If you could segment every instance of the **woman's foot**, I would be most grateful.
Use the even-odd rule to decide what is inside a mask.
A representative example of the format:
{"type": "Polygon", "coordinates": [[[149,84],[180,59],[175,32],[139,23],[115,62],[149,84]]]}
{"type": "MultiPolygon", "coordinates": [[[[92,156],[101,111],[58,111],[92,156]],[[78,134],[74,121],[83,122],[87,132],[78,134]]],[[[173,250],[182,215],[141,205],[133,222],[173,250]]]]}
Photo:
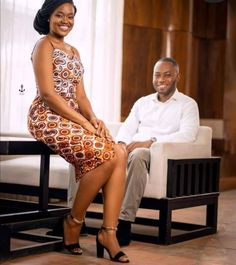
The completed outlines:
{"type": "Polygon", "coordinates": [[[85,220],[79,220],[75,218],[71,215],[67,215],[64,219],[63,224],[63,229],[64,233],[63,240],[64,248],[68,250],[71,254],[78,255],[82,255],[82,251],[83,252],[79,244],[78,240],[80,233],[81,228],[84,221],[85,220]]]}
{"type": "Polygon", "coordinates": [[[116,261],[122,263],[128,263],[129,261],[127,255],[120,250],[120,247],[116,237],[116,230],[118,229],[111,227],[106,227],[102,226],[97,236],[97,240],[96,238],[97,244],[97,256],[99,257],[103,257],[104,251],[104,249],[106,249],[112,261],[116,261]]]}

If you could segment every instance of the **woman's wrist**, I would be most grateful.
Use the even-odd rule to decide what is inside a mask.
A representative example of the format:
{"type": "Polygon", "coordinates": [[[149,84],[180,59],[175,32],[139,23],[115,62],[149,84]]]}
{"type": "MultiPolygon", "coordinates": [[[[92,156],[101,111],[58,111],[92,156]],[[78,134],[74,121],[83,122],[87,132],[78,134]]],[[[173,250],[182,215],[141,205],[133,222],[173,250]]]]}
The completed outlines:
{"type": "Polygon", "coordinates": [[[84,120],[79,123],[82,125],[82,126],[86,124],[87,123],[91,123],[87,120],[84,120]]]}
{"type": "Polygon", "coordinates": [[[91,122],[96,119],[98,118],[96,116],[92,116],[89,121],[91,122]]]}

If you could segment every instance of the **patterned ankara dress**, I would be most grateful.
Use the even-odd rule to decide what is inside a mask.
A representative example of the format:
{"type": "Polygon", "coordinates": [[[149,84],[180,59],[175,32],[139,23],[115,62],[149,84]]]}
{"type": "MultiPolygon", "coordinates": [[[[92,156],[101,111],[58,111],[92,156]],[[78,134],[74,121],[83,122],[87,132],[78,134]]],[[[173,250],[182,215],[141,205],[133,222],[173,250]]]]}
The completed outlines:
{"type": "MultiPolygon", "coordinates": [[[[40,96],[38,90],[36,97],[33,101],[29,110],[28,117],[28,127],[29,131],[35,139],[43,142],[57,154],[61,156],[75,167],[76,178],[77,182],[83,175],[92,170],[106,161],[110,160],[114,155],[114,142],[105,138],[99,137],[84,128],[80,125],[62,117],[50,109],[40,96]]],[[[69,107],[79,112],[79,108],[76,99],[76,89],[78,84],[82,78],[84,71],[81,61],[75,54],[73,56],[68,54],[60,49],[54,48],[52,57],[53,61],[53,77],[55,86],[55,90],[67,103],[69,107]]]]}

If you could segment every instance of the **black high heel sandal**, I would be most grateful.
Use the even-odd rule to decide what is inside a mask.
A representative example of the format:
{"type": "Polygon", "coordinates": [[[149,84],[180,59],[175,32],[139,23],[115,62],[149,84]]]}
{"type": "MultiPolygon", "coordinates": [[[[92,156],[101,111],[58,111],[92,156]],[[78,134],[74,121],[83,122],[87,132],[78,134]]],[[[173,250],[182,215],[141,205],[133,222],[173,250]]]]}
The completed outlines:
{"type": "MultiPolygon", "coordinates": [[[[83,252],[80,246],[79,242],[67,245],[65,243],[65,236],[63,233],[63,244],[64,248],[70,252],[71,254],[76,255],[82,255],[83,252]]],[[[83,220],[79,220],[75,218],[71,215],[67,215],[64,219],[64,222],[66,222],[66,218],[71,218],[74,223],[78,225],[82,225],[84,221],[84,218],[83,220]]],[[[64,227],[65,223],[63,223],[63,230],[65,231],[64,227]]]]}
{"type": "Polygon", "coordinates": [[[120,258],[124,256],[127,257],[125,253],[121,251],[119,251],[113,258],[111,255],[110,251],[100,242],[98,236],[100,232],[101,234],[101,230],[110,231],[116,231],[117,229],[118,228],[110,227],[106,227],[102,226],[96,237],[97,255],[98,258],[103,258],[104,256],[104,250],[105,248],[108,253],[111,261],[113,261],[123,263],[129,263],[129,259],[128,258],[125,260],[120,260],[120,258]]]}

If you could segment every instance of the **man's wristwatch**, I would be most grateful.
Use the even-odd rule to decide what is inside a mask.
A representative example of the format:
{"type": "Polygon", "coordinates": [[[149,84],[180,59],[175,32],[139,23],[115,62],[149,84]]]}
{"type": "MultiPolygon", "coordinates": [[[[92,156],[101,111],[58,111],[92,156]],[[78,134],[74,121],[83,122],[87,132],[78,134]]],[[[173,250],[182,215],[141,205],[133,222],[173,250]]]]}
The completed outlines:
{"type": "Polygon", "coordinates": [[[125,144],[126,146],[126,143],[122,141],[118,141],[118,144],[125,144]]]}
{"type": "Polygon", "coordinates": [[[155,137],[151,137],[150,139],[153,143],[157,141],[157,138],[155,137]]]}

